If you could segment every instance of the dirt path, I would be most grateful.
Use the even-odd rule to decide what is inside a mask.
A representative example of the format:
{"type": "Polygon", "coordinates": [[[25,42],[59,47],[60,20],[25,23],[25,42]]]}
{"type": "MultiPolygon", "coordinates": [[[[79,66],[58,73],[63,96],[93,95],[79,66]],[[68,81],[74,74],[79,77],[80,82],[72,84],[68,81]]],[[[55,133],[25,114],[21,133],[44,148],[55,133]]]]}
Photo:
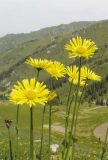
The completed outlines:
{"type": "MultiPolygon", "coordinates": [[[[99,126],[95,128],[94,133],[95,137],[100,138],[102,141],[105,140],[106,132],[108,127],[108,123],[104,123],[99,126]]],[[[107,141],[108,143],[108,138],[107,141]]]]}
{"type": "Polygon", "coordinates": [[[96,107],[88,110],[91,111],[103,108],[108,108],[108,106],[100,106],[96,107]]]}
{"type": "MultiPolygon", "coordinates": [[[[65,128],[63,126],[62,127],[60,123],[53,123],[51,127],[52,131],[58,132],[62,134],[66,133],[65,132],[65,128]]],[[[45,123],[44,128],[48,128],[49,126],[50,125],[46,124],[45,123]]]]}

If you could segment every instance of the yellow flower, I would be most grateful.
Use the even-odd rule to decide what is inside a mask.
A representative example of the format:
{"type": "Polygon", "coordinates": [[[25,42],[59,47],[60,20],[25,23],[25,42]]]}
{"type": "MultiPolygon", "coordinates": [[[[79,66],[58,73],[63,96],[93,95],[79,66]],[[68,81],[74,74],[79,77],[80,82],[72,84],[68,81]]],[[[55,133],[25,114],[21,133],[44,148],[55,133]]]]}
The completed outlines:
{"type": "Polygon", "coordinates": [[[46,84],[45,86],[43,82],[41,83],[35,80],[37,79],[33,78],[29,80],[27,79],[25,79],[21,82],[19,82],[19,80],[17,85],[14,85],[14,87],[9,96],[10,101],[16,104],[28,104],[30,107],[37,104],[45,105],[46,102],[47,104],[48,99],[49,91],[50,90],[46,89],[46,84]]]}
{"type": "Polygon", "coordinates": [[[78,75],[78,68],[75,64],[74,66],[69,66],[71,67],[67,66],[65,71],[67,75],[73,79],[75,79],[78,75]]]}
{"type": "Polygon", "coordinates": [[[56,78],[57,79],[63,77],[64,77],[65,71],[65,69],[64,65],[57,61],[54,61],[50,67],[46,68],[46,70],[51,76],[56,78]]]}
{"type": "Polygon", "coordinates": [[[53,99],[57,97],[57,95],[55,91],[50,91],[48,97],[48,102],[53,100],[53,99]]]}
{"type": "MultiPolygon", "coordinates": [[[[70,83],[71,81],[74,85],[78,85],[79,73],[79,68],[75,65],[73,66],[69,66],[71,67],[67,66],[65,71],[68,76],[70,77],[68,79],[70,83]]],[[[79,82],[80,86],[84,86],[85,82],[84,79],[85,78],[80,75],[80,84],[79,82]]]]}
{"type": "Polygon", "coordinates": [[[31,58],[27,59],[25,63],[30,65],[40,70],[42,69],[46,70],[44,69],[48,68],[52,63],[53,62],[46,59],[42,60],[43,59],[34,59],[30,57],[31,58]]]}
{"type": "Polygon", "coordinates": [[[101,79],[101,76],[99,76],[94,72],[85,66],[84,65],[81,69],[81,76],[85,79],[96,81],[101,81],[102,77],[101,79]]]}
{"type": "Polygon", "coordinates": [[[70,51],[69,56],[69,58],[78,57],[83,57],[88,58],[93,56],[95,51],[97,50],[96,44],[92,41],[89,39],[88,40],[86,39],[83,40],[81,37],[76,37],[78,38],[72,38],[72,40],[70,40],[70,44],[66,44],[65,47],[66,50],[70,51]]]}

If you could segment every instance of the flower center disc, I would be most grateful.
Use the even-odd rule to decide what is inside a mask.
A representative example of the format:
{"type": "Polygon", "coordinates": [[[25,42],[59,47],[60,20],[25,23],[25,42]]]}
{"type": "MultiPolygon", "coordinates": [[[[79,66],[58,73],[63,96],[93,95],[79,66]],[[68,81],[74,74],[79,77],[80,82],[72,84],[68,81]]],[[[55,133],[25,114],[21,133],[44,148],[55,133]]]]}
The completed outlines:
{"type": "Polygon", "coordinates": [[[36,95],[36,92],[32,90],[27,90],[26,92],[26,96],[28,100],[32,100],[35,99],[36,95]]]}
{"type": "Polygon", "coordinates": [[[85,48],[83,47],[78,47],[76,50],[76,51],[78,54],[82,54],[86,52],[85,48]]]}

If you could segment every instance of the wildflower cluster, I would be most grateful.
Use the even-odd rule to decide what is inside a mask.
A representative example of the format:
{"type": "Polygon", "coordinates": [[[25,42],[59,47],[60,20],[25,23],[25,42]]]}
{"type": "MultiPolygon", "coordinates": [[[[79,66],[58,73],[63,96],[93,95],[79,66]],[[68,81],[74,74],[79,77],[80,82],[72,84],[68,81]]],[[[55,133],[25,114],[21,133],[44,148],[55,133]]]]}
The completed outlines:
{"type": "MultiPolygon", "coordinates": [[[[74,98],[73,113],[71,121],[70,119],[71,126],[69,126],[69,118],[73,101],[73,98],[71,94],[71,87],[70,89],[67,101],[66,112],[65,126],[64,151],[62,158],[63,160],[74,159],[74,153],[75,149],[74,144],[74,139],[76,139],[76,130],[78,114],[85,87],[89,85],[89,81],[101,81],[102,78],[89,68],[86,66],[81,64],[82,57],[83,58],[87,59],[93,57],[94,54],[97,49],[96,44],[91,40],[84,39],[84,40],[80,37],[75,37],[77,38],[72,38],[72,40],[70,40],[70,43],[65,45],[65,49],[70,52],[68,54],[69,58],[73,58],[77,57],[81,60],[80,61],[79,65],[74,65],[66,66],[60,62],[59,61],[55,61],[44,59],[39,59],[33,58],[31,57],[26,60],[25,63],[37,69],[39,74],[41,70],[43,70],[48,73],[51,77],[51,79],[54,78],[59,81],[59,78],[65,77],[71,85],[73,85],[77,86],[75,91],[74,89],[73,94],[74,98]],[[72,152],[71,156],[69,155],[71,143],[73,146],[71,153],[72,152]],[[80,92],[80,87],[84,88],[81,91],[83,92],[80,92]],[[68,129],[70,132],[69,136],[67,135],[68,133],[68,129]]],[[[16,85],[15,84],[9,96],[10,101],[18,105],[28,104],[30,107],[30,158],[33,160],[34,155],[33,138],[33,109],[32,111],[33,106],[37,105],[39,104],[44,106],[43,114],[42,119],[42,126],[41,141],[40,154],[40,158],[41,160],[43,145],[43,129],[44,119],[45,109],[48,104],[49,106],[49,147],[48,156],[49,160],[51,156],[50,150],[51,148],[50,144],[51,142],[51,119],[52,113],[51,111],[52,107],[50,102],[55,98],[57,97],[57,95],[56,91],[48,89],[44,82],[39,82],[38,79],[38,74],[37,78],[25,79],[20,82],[18,81],[16,85]]]]}
{"type": "Polygon", "coordinates": [[[68,76],[69,83],[70,82],[71,82],[75,85],[79,84],[78,83],[78,79],[80,73],[80,81],[79,85],[80,83],[80,86],[84,86],[86,81],[88,80],[97,81],[101,81],[101,76],[99,76],[94,72],[88,68],[89,67],[84,66],[80,68],[80,72],[79,74],[79,68],[75,65],[69,67],[68,65],[67,67],[65,71],[65,72],[68,76]]]}

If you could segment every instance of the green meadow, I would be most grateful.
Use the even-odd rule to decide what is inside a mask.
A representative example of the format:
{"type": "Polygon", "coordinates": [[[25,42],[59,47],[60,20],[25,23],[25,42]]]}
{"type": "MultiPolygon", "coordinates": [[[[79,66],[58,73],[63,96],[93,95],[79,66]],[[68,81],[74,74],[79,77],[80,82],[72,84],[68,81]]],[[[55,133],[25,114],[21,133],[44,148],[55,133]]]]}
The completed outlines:
{"type": "MultiPolygon", "coordinates": [[[[92,105],[88,105],[87,103],[81,105],[80,114],[79,114],[77,130],[77,139],[75,144],[76,146],[76,152],[75,154],[76,160],[86,159],[85,160],[91,159],[89,160],[95,160],[100,159],[101,155],[101,150],[103,145],[103,141],[100,140],[94,136],[94,129],[98,126],[104,123],[108,122],[108,108],[106,107],[92,105]]],[[[1,148],[0,153],[1,159],[9,159],[9,154],[8,135],[8,131],[5,125],[4,120],[6,119],[10,119],[12,120],[12,124],[10,129],[12,142],[12,147],[15,155],[16,145],[15,132],[16,132],[15,128],[16,124],[16,111],[17,107],[12,105],[7,101],[1,101],[0,106],[1,110],[0,115],[0,144],[1,148]]],[[[29,107],[27,106],[20,106],[19,113],[19,122],[18,126],[19,134],[18,143],[18,147],[15,159],[22,159],[20,160],[27,159],[27,157],[29,157],[29,123],[29,107]]],[[[52,109],[52,129],[51,144],[59,144],[60,148],[59,153],[62,149],[62,145],[64,132],[65,108],[65,105],[60,105],[58,106],[53,106],[52,109]]],[[[33,114],[34,118],[34,135],[35,151],[35,155],[38,156],[40,144],[41,127],[42,117],[42,112],[43,108],[40,106],[38,106],[33,108],[34,112],[33,114]]],[[[48,124],[48,120],[49,106],[46,106],[45,120],[44,125],[44,142],[43,155],[43,159],[45,160],[47,159],[48,139],[48,130],[47,126],[48,124]]],[[[104,158],[106,160],[108,159],[108,151],[106,151],[104,158]]],[[[70,114],[70,121],[71,119],[72,118],[70,114]]]]}

